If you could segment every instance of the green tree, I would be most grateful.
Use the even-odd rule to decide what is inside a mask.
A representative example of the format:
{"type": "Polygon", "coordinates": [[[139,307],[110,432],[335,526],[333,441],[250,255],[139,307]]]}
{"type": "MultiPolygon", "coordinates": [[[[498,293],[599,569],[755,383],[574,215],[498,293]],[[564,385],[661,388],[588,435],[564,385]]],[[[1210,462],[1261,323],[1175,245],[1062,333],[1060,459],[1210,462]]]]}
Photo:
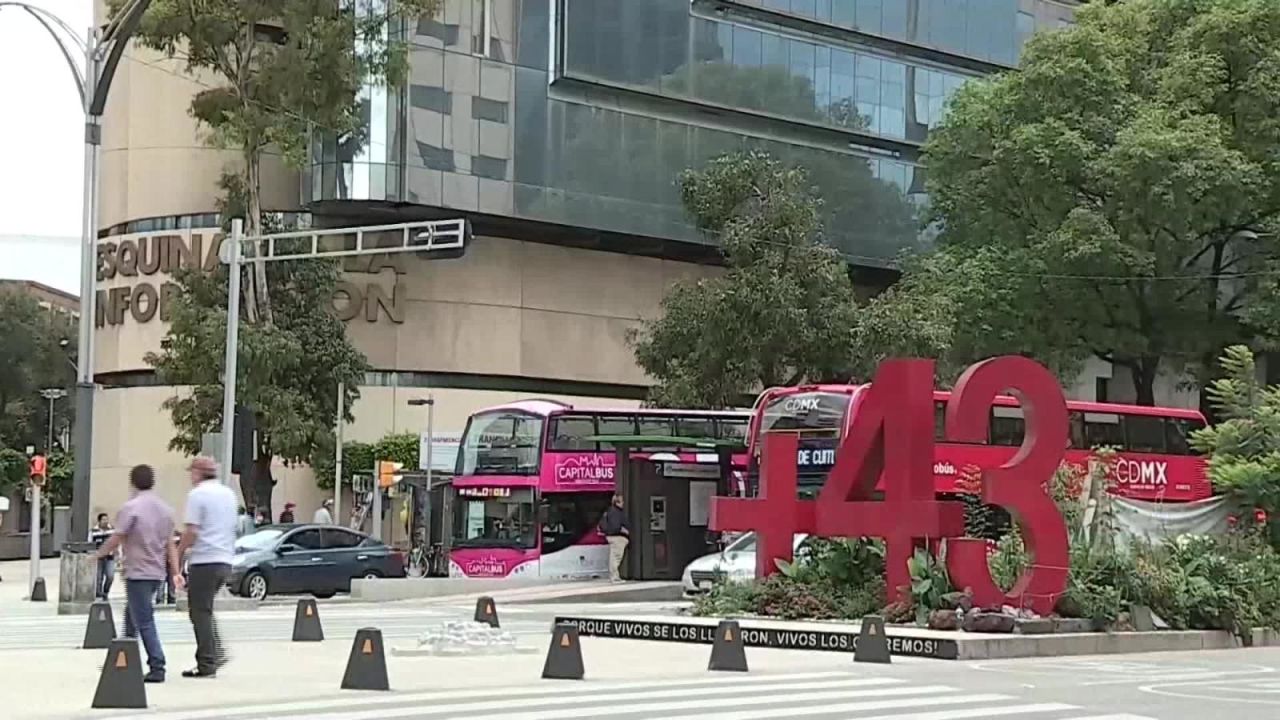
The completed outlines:
{"type": "MultiPolygon", "coordinates": [[[[41,308],[35,299],[22,292],[10,289],[0,289],[0,378],[0,446],[22,451],[28,444],[47,452],[49,419],[49,403],[39,395],[44,388],[70,389],[75,383],[75,371],[70,357],[74,355],[76,331],[70,314],[41,308]]],[[[72,423],[74,404],[69,391],[68,398],[57,401],[54,406],[54,441],[56,450],[63,432],[72,423]]]]}
{"type": "Polygon", "coordinates": [[[1233,346],[1226,349],[1220,360],[1224,376],[1215,380],[1206,388],[1207,396],[1218,416],[1219,422],[1194,434],[1192,444],[1196,449],[1209,455],[1209,475],[1216,491],[1227,496],[1237,512],[1250,512],[1257,507],[1265,510],[1269,518],[1280,516],[1280,386],[1264,386],[1259,380],[1253,352],[1244,346],[1233,346]]]}
{"type": "MultiPolygon", "coordinates": [[[[275,316],[272,324],[241,322],[238,351],[237,397],[255,410],[259,431],[259,460],[240,479],[242,493],[247,505],[269,508],[274,482],[269,469],[274,456],[290,463],[306,462],[325,442],[332,448],[332,434],[338,411],[336,400],[338,383],[345,383],[344,418],[351,422],[350,410],[367,367],[365,358],[347,339],[343,323],[327,311],[340,273],[336,263],[314,260],[273,262],[266,265],[269,281],[281,291],[274,297],[275,316]]],[[[169,447],[194,455],[201,447],[203,434],[221,431],[222,374],[225,353],[227,269],[223,265],[209,275],[184,269],[174,277],[183,290],[171,304],[171,325],[159,351],[145,356],[163,384],[190,387],[164,402],[177,431],[169,447]]]]}
{"type": "Polygon", "coordinates": [[[699,227],[717,236],[728,269],[719,277],[675,284],[662,301],[662,317],[647,322],[631,337],[639,365],[657,381],[649,399],[657,404],[684,407],[725,407],[739,403],[743,395],[765,387],[841,376],[848,364],[855,306],[852,284],[840,254],[821,243],[821,204],[802,169],[790,168],[761,152],[734,153],[712,161],[704,170],[687,172],[680,178],[684,205],[699,227]]]}
{"type": "Polygon", "coordinates": [[[1020,352],[1055,361],[1097,356],[1129,372],[1140,403],[1154,404],[1154,381],[1161,372],[1207,375],[1222,347],[1252,338],[1274,343],[1280,335],[1280,304],[1277,283],[1280,217],[1280,82],[1280,4],[1270,0],[1133,0],[1081,9],[1076,27],[1034,37],[1027,45],[1021,70],[965,85],[952,99],[948,116],[927,142],[931,210],[941,232],[939,256],[920,265],[886,301],[904,304],[876,310],[899,318],[952,316],[952,354],[1020,352]]]}
{"type": "MultiPolygon", "coordinates": [[[[438,10],[438,0],[353,0],[343,3],[284,0],[152,0],[135,37],[144,45],[185,62],[187,72],[212,83],[193,97],[189,113],[209,130],[208,142],[216,148],[238,151],[241,161],[223,176],[222,187],[229,192],[244,192],[246,235],[258,236],[262,220],[260,169],[265,153],[277,152],[295,167],[303,163],[316,130],[344,136],[346,144],[361,145],[369,106],[360,97],[362,84],[373,82],[401,83],[407,71],[407,55],[404,43],[394,40],[405,23],[438,10]]],[[[265,263],[256,262],[244,288],[248,320],[270,323],[274,315],[265,263]]],[[[112,15],[127,5],[126,0],[107,0],[112,15]]]]}
{"type": "MultiPolygon", "coordinates": [[[[377,442],[372,444],[355,441],[346,442],[343,446],[343,466],[345,479],[357,475],[367,475],[374,471],[376,461],[383,460],[402,463],[406,471],[417,471],[419,464],[419,437],[412,433],[393,433],[384,436],[377,442]]],[[[318,450],[311,464],[317,475],[317,482],[323,489],[333,490],[334,468],[333,441],[329,441],[325,447],[318,450]]]]}

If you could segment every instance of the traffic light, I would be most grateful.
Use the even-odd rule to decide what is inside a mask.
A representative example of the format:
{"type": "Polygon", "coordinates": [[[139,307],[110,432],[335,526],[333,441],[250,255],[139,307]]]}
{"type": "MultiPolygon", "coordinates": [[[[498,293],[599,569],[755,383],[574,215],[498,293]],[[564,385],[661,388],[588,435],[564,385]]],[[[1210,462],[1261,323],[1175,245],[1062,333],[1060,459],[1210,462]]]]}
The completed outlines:
{"type": "Polygon", "coordinates": [[[379,488],[387,488],[399,482],[404,476],[397,474],[403,467],[402,463],[387,461],[378,461],[377,466],[378,484],[379,488]]]}
{"type": "Polygon", "coordinates": [[[45,456],[41,455],[34,455],[29,462],[29,476],[32,483],[39,486],[43,486],[47,478],[47,462],[45,456]]]}

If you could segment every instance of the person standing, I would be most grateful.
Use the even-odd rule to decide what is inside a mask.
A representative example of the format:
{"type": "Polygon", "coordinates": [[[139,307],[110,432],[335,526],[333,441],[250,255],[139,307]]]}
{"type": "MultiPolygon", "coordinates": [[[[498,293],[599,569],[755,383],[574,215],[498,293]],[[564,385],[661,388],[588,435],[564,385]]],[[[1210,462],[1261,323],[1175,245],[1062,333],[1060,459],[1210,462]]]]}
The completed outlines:
{"type": "Polygon", "coordinates": [[[332,499],[325,499],[320,508],[315,511],[312,523],[317,524],[329,525],[333,524],[332,509],[334,503],[332,499]]]}
{"type": "Polygon", "coordinates": [[[190,556],[187,562],[187,579],[183,578],[179,569],[175,569],[173,581],[177,588],[187,587],[190,619],[197,643],[195,668],[182,672],[184,678],[212,678],[229,659],[219,633],[213,611],[215,598],[226,581],[233,557],[237,515],[237,500],[233,491],[217,480],[217,464],[210,458],[201,456],[194,459],[189,468],[193,487],[188,496],[185,515],[185,526],[177,551],[179,558],[190,549],[190,556]]]}
{"type": "Polygon", "coordinates": [[[125,637],[132,638],[140,637],[147,654],[149,670],[143,682],[160,683],[165,681],[166,661],[155,623],[153,600],[167,575],[177,572],[178,562],[175,548],[170,541],[174,525],[172,508],[152,491],[155,480],[152,467],[138,464],[129,473],[134,496],[121,507],[114,532],[97,552],[98,560],[110,557],[118,546],[123,546],[126,558],[125,577],[126,588],[125,637]]]}
{"type": "Polygon", "coordinates": [[[292,502],[287,502],[284,507],[279,519],[279,524],[294,524],[296,521],[294,511],[296,504],[292,502]]]}
{"type": "Polygon", "coordinates": [[[609,564],[610,578],[612,582],[621,582],[621,566],[629,541],[629,524],[623,507],[624,503],[622,494],[614,494],[611,505],[606,511],[601,519],[600,530],[604,534],[609,545],[609,564]]]}
{"type": "Polygon", "coordinates": [[[237,538],[252,534],[255,530],[254,521],[248,510],[244,505],[240,505],[238,511],[236,530],[236,534],[237,538]]]}
{"type": "MultiPolygon", "coordinates": [[[[95,580],[95,597],[101,600],[107,600],[114,579],[116,564],[116,553],[114,552],[99,558],[97,565],[97,572],[95,580]]],[[[97,522],[91,534],[91,538],[95,545],[99,551],[112,534],[113,529],[107,513],[98,513],[97,522]]]]}

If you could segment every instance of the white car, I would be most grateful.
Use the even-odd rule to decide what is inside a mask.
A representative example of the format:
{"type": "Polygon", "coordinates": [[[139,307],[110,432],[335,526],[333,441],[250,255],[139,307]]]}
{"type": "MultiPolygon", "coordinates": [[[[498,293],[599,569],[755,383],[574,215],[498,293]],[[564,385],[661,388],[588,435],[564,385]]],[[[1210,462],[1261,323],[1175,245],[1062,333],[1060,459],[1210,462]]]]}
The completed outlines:
{"type": "MultiPolygon", "coordinates": [[[[752,532],[747,532],[738,537],[721,552],[709,554],[693,560],[685,569],[682,576],[683,589],[686,595],[694,595],[707,592],[718,578],[733,581],[749,581],[754,578],[756,566],[756,535],[752,532]]],[[[793,551],[800,556],[801,546],[807,537],[807,534],[795,534],[794,539],[793,551]]]]}

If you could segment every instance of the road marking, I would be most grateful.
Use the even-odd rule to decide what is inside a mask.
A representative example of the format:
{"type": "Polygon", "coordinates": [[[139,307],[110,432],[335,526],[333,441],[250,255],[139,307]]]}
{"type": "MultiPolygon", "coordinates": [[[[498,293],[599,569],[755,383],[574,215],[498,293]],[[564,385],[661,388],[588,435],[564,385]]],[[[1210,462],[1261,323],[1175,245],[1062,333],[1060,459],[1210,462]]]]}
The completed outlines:
{"type": "MultiPolygon", "coordinates": [[[[435,703],[442,700],[485,699],[492,698],[497,690],[493,688],[480,689],[427,691],[377,696],[361,696],[343,695],[327,699],[212,708],[111,718],[114,720],[210,720],[231,716],[247,716],[259,718],[269,713],[292,713],[334,709],[347,706],[358,708],[405,703],[435,703]]],[[[675,687],[718,686],[731,685],[737,688],[745,688],[755,684],[779,682],[785,680],[804,681],[854,677],[848,672],[827,671],[820,672],[714,678],[708,677],[684,680],[655,679],[591,686],[591,693],[646,688],[662,689],[675,687]]],[[[508,697],[522,696],[535,700],[540,696],[565,695],[566,683],[551,683],[542,686],[501,688],[501,694],[508,697]]],[[[872,678],[851,681],[866,687],[896,684],[902,681],[884,678],[872,678]]]]}
{"type": "MultiPolygon", "coordinates": [[[[983,708],[920,713],[913,713],[909,716],[910,720],[959,720],[967,718],[985,718],[997,716],[1020,715],[1057,712],[1079,709],[1075,706],[1058,703],[1042,703],[989,708],[983,708]]],[[[903,716],[897,715],[883,715],[872,717],[862,718],[858,720],[904,720],[903,716]]]]}
{"type": "Polygon", "coordinates": [[[1070,718],[1064,720],[1155,720],[1154,718],[1132,714],[1123,714],[1112,714],[1098,715],[1082,716],[1070,718]]]}

